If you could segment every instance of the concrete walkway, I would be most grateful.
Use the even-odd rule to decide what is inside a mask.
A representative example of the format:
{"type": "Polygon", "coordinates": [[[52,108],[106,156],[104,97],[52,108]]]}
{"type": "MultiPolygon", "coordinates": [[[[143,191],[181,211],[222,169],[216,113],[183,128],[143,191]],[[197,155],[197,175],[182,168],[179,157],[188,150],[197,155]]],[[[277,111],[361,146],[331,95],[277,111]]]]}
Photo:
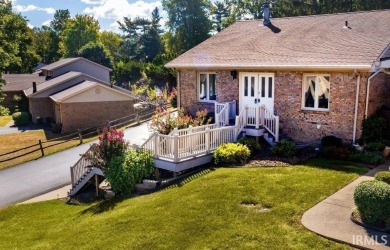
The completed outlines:
{"type": "MultiPolygon", "coordinates": [[[[85,144],[62,151],[58,153],[47,156],[9,168],[0,171],[0,208],[3,207],[30,199],[37,196],[47,193],[70,184],[70,166],[74,165],[78,160],[81,154],[85,153],[94,141],[90,143],[85,144]]],[[[129,128],[124,131],[124,138],[130,141],[130,144],[140,145],[149,137],[149,133],[146,122],[142,124],[129,128]]]]}
{"type": "Polygon", "coordinates": [[[350,220],[350,216],[355,207],[353,199],[353,194],[356,186],[360,183],[367,180],[372,180],[376,172],[389,170],[390,161],[377,167],[340,190],[319,203],[305,213],[302,218],[302,224],[311,231],[330,239],[351,245],[358,248],[367,249],[390,250],[390,234],[385,233],[362,227],[354,223],[350,220]]]}

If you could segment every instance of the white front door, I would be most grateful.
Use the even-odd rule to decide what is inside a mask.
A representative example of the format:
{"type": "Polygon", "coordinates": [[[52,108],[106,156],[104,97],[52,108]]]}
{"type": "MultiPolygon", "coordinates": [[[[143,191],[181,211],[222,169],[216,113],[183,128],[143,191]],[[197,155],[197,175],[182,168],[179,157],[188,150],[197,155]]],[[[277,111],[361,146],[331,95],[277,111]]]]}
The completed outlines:
{"type": "Polygon", "coordinates": [[[264,105],[270,112],[274,113],[274,74],[270,73],[241,73],[240,80],[240,111],[246,106],[252,107],[258,105],[264,105]]]}

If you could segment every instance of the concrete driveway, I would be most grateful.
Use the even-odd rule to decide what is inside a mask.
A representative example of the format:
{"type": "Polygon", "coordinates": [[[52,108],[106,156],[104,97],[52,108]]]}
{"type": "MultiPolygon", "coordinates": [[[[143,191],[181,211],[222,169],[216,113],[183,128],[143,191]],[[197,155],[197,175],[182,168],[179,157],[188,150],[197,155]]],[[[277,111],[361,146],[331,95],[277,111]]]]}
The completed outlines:
{"type": "MultiPolygon", "coordinates": [[[[3,207],[23,201],[39,195],[70,184],[70,166],[74,165],[78,160],[81,154],[85,153],[93,142],[85,144],[47,156],[0,171],[0,207],[3,207]]],[[[140,145],[149,137],[149,133],[146,122],[137,126],[129,128],[124,131],[124,135],[125,139],[130,141],[130,144],[135,144],[140,145]]]]}

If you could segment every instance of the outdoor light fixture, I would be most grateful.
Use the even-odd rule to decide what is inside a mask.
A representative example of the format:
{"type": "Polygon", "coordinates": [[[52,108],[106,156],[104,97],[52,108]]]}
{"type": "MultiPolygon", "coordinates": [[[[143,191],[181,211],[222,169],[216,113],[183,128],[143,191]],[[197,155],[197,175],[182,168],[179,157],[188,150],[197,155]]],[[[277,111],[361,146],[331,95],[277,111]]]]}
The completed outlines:
{"type": "Polygon", "coordinates": [[[234,81],[237,77],[237,70],[234,70],[230,72],[230,73],[233,78],[234,81]]]}

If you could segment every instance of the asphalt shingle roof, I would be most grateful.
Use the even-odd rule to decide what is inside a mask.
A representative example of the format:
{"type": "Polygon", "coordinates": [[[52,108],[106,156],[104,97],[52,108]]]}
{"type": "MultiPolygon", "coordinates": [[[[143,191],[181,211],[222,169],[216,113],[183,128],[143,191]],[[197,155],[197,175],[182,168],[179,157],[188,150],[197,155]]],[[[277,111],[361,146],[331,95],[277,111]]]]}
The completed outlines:
{"type": "Polygon", "coordinates": [[[186,68],[271,68],[346,68],[369,69],[372,62],[376,60],[390,42],[390,10],[383,10],[379,11],[359,12],[336,14],[307,16],[270,19],[273,25],[272,29],[263,25],[261,20],[239,21],[168,63],[165,67],[186,68]],[[349,28],[342,28],[347,20],[349,28]]]}
{"type": "Polygon", "coordinates": [[[36,82],[38,86],[41,83],[45,81],[45,76],[40,76],[36,74],[3,74],[2,76],[6,83],[2,88],[3,91],[21,91],[26,89],[32,87],[32,82],[36,82]]]}

